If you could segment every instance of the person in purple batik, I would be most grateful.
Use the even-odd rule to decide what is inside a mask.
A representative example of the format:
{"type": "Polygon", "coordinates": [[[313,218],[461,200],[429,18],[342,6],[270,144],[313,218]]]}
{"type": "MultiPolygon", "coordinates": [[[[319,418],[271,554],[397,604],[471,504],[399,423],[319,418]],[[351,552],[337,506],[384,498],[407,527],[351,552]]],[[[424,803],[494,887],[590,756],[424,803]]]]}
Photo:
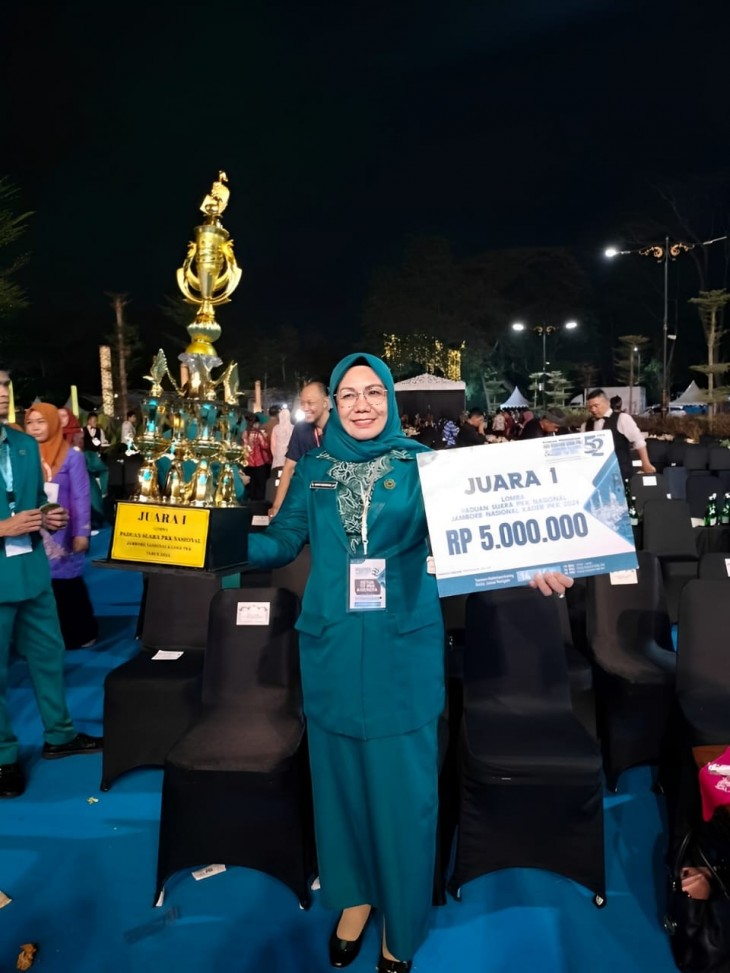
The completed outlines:
{"type": "Polygon", "coordinates": [[[70,513],[67,526],[51,534],[42,530],[45,549],[50,563],[52,583],[62,633],[67,650],[94,645],[98,634],[98,626],[83,575],[91,528],[89,475],[83,453],[71,448],[64,439],[58,408],[46,403],[34,403],[25,415],[25,431],[35,439],[39,445],[44,473],[45,487],[49,502],[58,504],[70,513]]]}

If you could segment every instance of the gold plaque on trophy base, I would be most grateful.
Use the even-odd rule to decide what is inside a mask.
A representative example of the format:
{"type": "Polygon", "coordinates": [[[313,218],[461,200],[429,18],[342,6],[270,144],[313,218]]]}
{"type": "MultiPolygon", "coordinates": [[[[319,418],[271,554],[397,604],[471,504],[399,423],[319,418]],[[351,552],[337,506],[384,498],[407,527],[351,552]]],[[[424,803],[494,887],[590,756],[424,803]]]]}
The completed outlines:
{"type": "Polygon", "coordinates": [[[200,569],[204,568],[210,517],[210,510],[190,507],[172,509],[168,506],[149,504],[120,502],[117,506],[110,556],[112,560],[121,560],[200,569]]]}
{"type": "Polygon", "coordinates": [[[120,501],[117,505],[108,558],[103,566],[115,566],[151,571],[188,569],[223,574],[243,568],[247,559],[248,536],[251,525],[252,512],[250,507],[200,507],[120,501]]]}

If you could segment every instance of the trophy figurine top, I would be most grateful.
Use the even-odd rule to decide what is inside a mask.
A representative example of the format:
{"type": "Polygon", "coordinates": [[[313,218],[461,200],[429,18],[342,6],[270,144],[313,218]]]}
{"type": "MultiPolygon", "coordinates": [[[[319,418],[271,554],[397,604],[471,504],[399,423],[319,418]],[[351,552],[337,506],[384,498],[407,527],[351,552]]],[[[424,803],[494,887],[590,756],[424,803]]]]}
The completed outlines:
{"type": "Polygon", "coordinates": [[[239,284],[243,272],[236,263],[231,237],[220,221],[220,217],[226,208],[230,195],[225,172],[220,171],[199,209],[206,215],[204,222],[195,228],[195,239],[189,243],[186,257],[182,267],[177,270],[177,282],[186,302],[198,306],[196,317],[187,329],[192,341],[179,357],[187,374],[183,384],[186,396],[196,398],[208,398],[212,393],[209,370],[222,364],[212,343],[220,337],[221,329],[215,319],[215,307],[230,301],[230,296],[239,284]]]}
{"type": "Polygon", "coordinates": [[[230,195],[230,191],[227,186],[228,179],[225,171],[219,171],[218,179],[213,183],[210,191],[204,199],[200,207],[200,211],[206,214],[208,218],[208,222],[215,223],[219,222],[219,217],[223,213],[227,206],[230,195]]]}

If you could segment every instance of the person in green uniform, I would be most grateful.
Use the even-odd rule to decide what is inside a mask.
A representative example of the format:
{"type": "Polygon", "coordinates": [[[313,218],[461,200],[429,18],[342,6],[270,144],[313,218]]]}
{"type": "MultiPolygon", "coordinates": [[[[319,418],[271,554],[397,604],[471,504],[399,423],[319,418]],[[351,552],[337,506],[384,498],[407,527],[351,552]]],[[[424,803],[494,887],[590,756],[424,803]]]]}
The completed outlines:
{"type": "Polygon", "coordinates": [[[7,423],[10,379],[8,370],[0,366],[0,798],[19,798],[25,791],[25,775],[18,757],[18,741],[13,732],[7,698],[11,643],[26,661],[44,731],[43,759],[52,759],[102,751],[103,739],[76,731],[67,707],[64,682],[65,649],[51,583],[50,570],[40,531],[42,527],[51,532],[64,528],[69,518],[68,512],[56,504],[47,504],[39,448],[35,440],[7,423]]]}
{"type": "MultiPolygon", "coordinates": [[[[402,434],[391,372],[379,358],[356,352],[337,364],[331,377],[332,410],[322,445],[300,458],[282,508],[267,530],[249,538],[249,561],[257,567],[275,567],[291,562],[309,541],[313,562],[298,621],[304,706],[308,729],[318,859],[323,905],[342,912],[329,940],[330,963],[337,968],[349,965],[358,955],[367,923],[377,909],[384,923],[378,973],[405,973],[427,933],[435,859],[438,794],[437,767],[437,722],[444,705],[444,631],[435,577],[427,571],[427,526],[415,456],[427,448],[402,434]]],[[[573,581],[557,573],[536,577],[531,583],[545,594],[561,594],[573,581]]]]}

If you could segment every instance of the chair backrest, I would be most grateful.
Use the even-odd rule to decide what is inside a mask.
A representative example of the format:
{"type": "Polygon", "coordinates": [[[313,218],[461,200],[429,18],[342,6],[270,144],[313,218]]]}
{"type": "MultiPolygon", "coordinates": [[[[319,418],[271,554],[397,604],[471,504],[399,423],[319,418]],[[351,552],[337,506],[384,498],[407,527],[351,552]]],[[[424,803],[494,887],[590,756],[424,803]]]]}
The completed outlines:
{"type": "Polygon", "coordinates": [[[722,485],[718,477],[706,472],[693,472],[688,475],[686,483],[686,499],[689,505],[691,517],[698,518],[703,517],[706,509],[709,496],[714,493],[720,495],[722,494],[722,485]]]}
{"type": "Polygon", "coordinates": [[[632,495],[636,498],[637,511],[642,512],[645,502],[650,499],[667,499],[667,496],[670,492],[664,477],[661,473],[649,474],[644,474],[639,473],[632,475],[630,481],[630,488],[632,495]]]}
{"type": "Polygon", "coordinates": [[[202,700],[206,706],[232,702],[256,711],[301,708],[301,692],[299,676],[298,638],[294,627],[299,609],[299,600],[293,592],[277,588],[239,588],[222,590],[215,596],[210,605],[207,648],[204,662],[202,700]]]}
{"type": "Polygon", "coordinates": [[[672,499],[681,500],[686,500],[686,482],[688,475],[687,470],[682,466],[665,466],[663,474],[667,487],[667,491],[671,496],[672,499]]]}
{"type": "Polygon", "coordinates": [[[730,449],[723,446],[711,446],[709,449],[709,456],[708,465],[710,470],[725,471],[730,470],[730,449]]]}
{"type": "Polygon", "coordinates": [[[675,440],[668,443],[667,458],[670,465],[683,466],[686,444],[683,440],[675,440]]]}
{"type": "Polygon", "coordinates": [[[647,451],[651,464],[654,465],[658,472],[662,472],[663,468],[668,462],[668,442],[660,439],[648,438],[646,442],[647,451]]]}
{"type": "Polygon", "coordinates": [[[727,699],[727,729],[730,734],[730,641],[727,636],[730,629],[730,600],[726,582],[694,579],[688,582],[682,591],[678,629],[677,666],[677,691],[681,701],[683,696],[711,696],[719,699],[724,695],[727,699]]]}
{"type": "Polygon", "coordinates": [[[640,673],[650,665],[672,661],[665,668],[674,667],[674,656],[670,621],[665,596],[660,562],[654,553],[639,550],[635,584],[614,584],[610,575],[599,575],[588,579],[587,625],[589,642],[595,662],[605,671],[628,677],[640,673]],[[660,653],[667,653],[666,659],[660,653]]]}
{"type": "Polygon", "coordinates": [[[498,705],[513,713],[525,714],[549,711],[571,711],[571,705],[564,640],[555,597],[546,597],[531,588],[512,588],[469,595],[467,600],[464,660],[464,707],[477,709],[482,705],[498,705]]]}
{"type": "Polygon", "coordinates": [[[730,553],[722,552],[710,552],[702,556],[700,560],[698,575],[699,580],[730,580],[730,553]]]}
{"type": "Polygon", "coordinates": [[[683,465],[689,470],[703,471],[707,469],[709,453],[708,447],[704,445],[689,443],[685,445],[683,465]]]}
{"type": "Polygon", "coordinates": [[[680,560],[697,560],[697,552],[695,535],[691,522],[690,509],[687,501],[653,499],[645,503],[643,515],[643,548],[652,552],[661,558],[680,560]]]}
{"type": "Polygon", "coordinates": [[[208,632],[208,611],[211,602],[221,585],[220,577],[195,573],[191,574],[150,572],[147,577],[141,636],[143,647],[149,649],[196,651],[203,652],[206,648],[208,632]]]}
{"type": "Polygon", "coordinates": [[[273,570],[271,574],[273,587],[285,588],[295,593],[301,601],[311,570],[311,548],[307,543],[295,560],[284,566],[273,570]]]}

